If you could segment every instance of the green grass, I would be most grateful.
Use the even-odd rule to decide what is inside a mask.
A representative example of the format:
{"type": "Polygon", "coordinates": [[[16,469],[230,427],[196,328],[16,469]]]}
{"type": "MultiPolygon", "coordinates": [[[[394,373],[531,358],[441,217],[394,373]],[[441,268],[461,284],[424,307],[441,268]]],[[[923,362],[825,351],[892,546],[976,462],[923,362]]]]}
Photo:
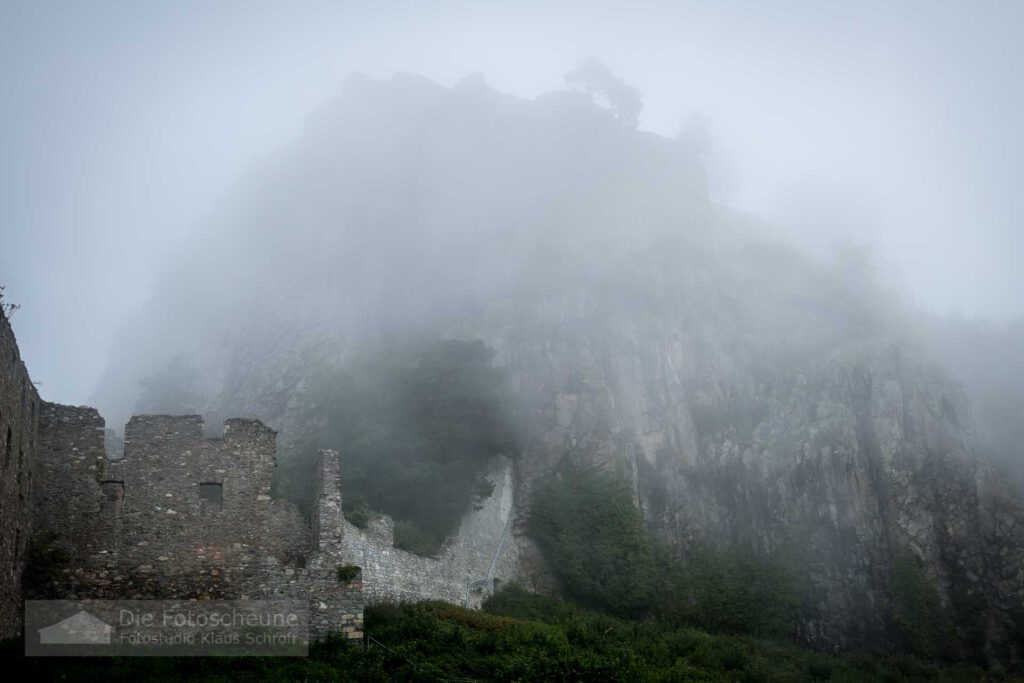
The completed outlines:
{"type": "Polygon", "coordinates": [[[834,657],[774,641],[734,635],[715,635],[693,628],[667,626],[663,622],[622,620],[511,587],[491,600],[482,613],[435,602],[375,607],[366,611],[367,634],[388,646],[373,645],[366,650],[334,640],[314,646],[308,658],[21,658],[20,643],[8,642],[4,648],[12,680],[117,681],[540,681],[792,681],[998,681],[1014,679],[968,667],[938,667],[908,656],[882,660],[865,657],[834,657]]]}

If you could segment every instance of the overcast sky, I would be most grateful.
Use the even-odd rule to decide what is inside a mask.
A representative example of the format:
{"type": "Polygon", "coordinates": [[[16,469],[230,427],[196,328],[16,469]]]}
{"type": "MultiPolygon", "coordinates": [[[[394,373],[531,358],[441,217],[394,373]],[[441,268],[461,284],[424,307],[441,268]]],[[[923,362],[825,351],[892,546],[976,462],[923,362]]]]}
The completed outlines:
{"type": "Polygon", "coordinates": [[[397,71],[414,71],[448,86],[477,71],[496,89],[527,98],[562,86],[562,75],[591,54],[645,94],[641,128],[672,137],[689,111],[696,108],[711,116],[722,180],[716,192],[723,201],[764,215],[814,250],[850,236],[876,246],[882,257],[900,271],[920,305],[937,310],[1006,318],[1024,314],[1024,193],[1020,189],[1024,159],[1024,2],[767,2],[361,2],[131,2],[8,0],[0,4],[0,236],[0,284],[7,284],[7,299],[22,305],[13,320],[24,358],[46,399],[82,404],[91,394],[122,316],[145,302],[151,278],[167,248],[207,230],[220,202],[250,162],[301,136],[305,118],[354,71],[386,79],[397,71]]]}

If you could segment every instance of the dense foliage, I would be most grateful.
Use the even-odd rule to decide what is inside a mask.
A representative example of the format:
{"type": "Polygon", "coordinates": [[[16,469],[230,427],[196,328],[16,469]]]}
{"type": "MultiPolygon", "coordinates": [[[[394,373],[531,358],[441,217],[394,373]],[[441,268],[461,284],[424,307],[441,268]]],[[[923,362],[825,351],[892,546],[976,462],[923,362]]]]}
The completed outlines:
{"type": "Polygon", "coordinates": [[[943,606],[938,592],[928,579],[918,560],[909,554],[898,554],[895,560],[892,574],[893,578],[894,609],[893,620],[904,637],[906,649],[917,654],[934,659],[946,658],[954,654],[950,649],[950,644],[955,642],[956,633],[949,613],[943,606]]]}
{"type": "Polygon", "coordinates": [[[559,478],[551,480],[538,488],[532,496],[529,532],[538,544],[569,596],[583,604],[624,616],[641,616],[652,609],[664,587],[658,584],[663,575],[639,511],[633,502],[632,493],[624,480],[609,473],[573,466],[559,478]]]}
{"type": "Polygon", "coordinates": [[[319,447],[339,451],[343,473],[342,486],[346,512],[355,523],[365,525],[376,511],[390,514],[395,520],[396,545],[423,554],[434,554],[473,501],[489,494],[492,487],[483,476],[488,465],[497,454],[515,454],[503,373],[490,365],[494,353],[479,341],[442,340],[421,346],[383,349],[355,360],[340,371],[326,373],[312,390],[307,416],[311,441],[303,450],[310,459],[319,447]]]}
{"type": "Polygon", "coordinates": [[[781,551],[765,558],[743,549],[721,550],[709,543],[694,544],[685,567],[666,557],[649,536],[628,484],[615,474],[575,466],[538,488],[532,500],[530,530],[568,596],[580,603],[619,616],[656,616],[673,623],[694,625],[717,632],[792,637],[795,633],[801,602],[797,580],[799,560],[795,554],[781,551]]]}
{"type": "Polygon", "coordinates": [[[7,643],[8,672],[17,679],[113,682],[120,681],[368,681],[621,681],[625,682],[730,681],[803,682],[999,681],[1013,679],[972,668],[942,668],[908,657],[877,660],[866,657],[838,658],[770,640],[741,636],[714,635],[692,628],[667,625],[663,622],[622,620],[528,593],[511,585],[478,612],[438,603],[380,606],[366,610],[367,632],[373,639],[366,650],[334,640],[314,647],[308,658],[21,658],[18,643],[7,643]]]}
{"type": "Polygon", "coordinates": [[[804,597],[798,589],[799,555],[787,549],[778,550],[769,556],[757,555],[746,548],[734,547],[723,550],[705,541],[692,547],[686,567],[670,567],[672,592],[662,603],[662,612],[671,622],[692,624],[711,631],[726,633],[743,633],[789,639],[794,638],[804,597]]]}

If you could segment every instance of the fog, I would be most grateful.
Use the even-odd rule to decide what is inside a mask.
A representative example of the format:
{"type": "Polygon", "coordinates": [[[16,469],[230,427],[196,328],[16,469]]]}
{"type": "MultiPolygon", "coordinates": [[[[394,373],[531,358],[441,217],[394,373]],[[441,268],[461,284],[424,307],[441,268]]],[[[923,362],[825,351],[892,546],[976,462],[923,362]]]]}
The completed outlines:
{"type": "MultiPolygon", "coordinates": [[[[238,232],[246,205],[264,219],[274,199],[258,179],[288,154],[354,72],[385,81],[398,72],[414,72],[448,88],[477,72],[497,92],[527,101],[565,88],[564,75],[592,55],[643,96],[638,129],[672,139],[694,110],[708,117],[711,145],[704,159],[714,202],[755,215],[764,237],[795,242],[815,258],[827,259],[834,245],[849,242],[870,244],[885,276],[923,309],[1009,321],[1024,314],[1024,273],[1017,262],[1024,251],[1024,197],[1017,188],[1024,156],[1024,97],[1015,82],[1024,65],[1024,5],[1009,2],[705,3],[518,3],[514,9],[476,3],[247,3],[6,3],[0,11],[0,126],[5,144],[0,163],[0,279],[9,301],[22,305],[12,320],[24,357],[46,399],[78,404],[94,400],[116,342],[131,337],[132,314],[144,309],[170,270],[198,283],[218,282],[225,291],[190,290],[170,319],[186,331],[231,304],[231,280],[252,282],[237,269],[214,281],[203,275],[218,259],[174,271],[176,260],[209,237],[208,252],[255,264],[273,251],[258,233],[238,232]],[[260,209],[241,198],[259,187],[260,209]]],[[[434,230],[464,230],[476,217],[469,208],[460,229],[458,212],[442,211],[434,230]]],[[[407,259],[411,270],[422,253],[380,251],[373,239],[364,254],[407,259]]],[[[481,288],[497,264],[484,262],[475,273],[481,288]]],[[[539,207],[509,207],[520,221],[539,207]]],[[[457,171],[460,149],[443,168],[457,171]]],[[[435,243],[457,244],[461,232],[435,243]]],[[[387,121],[375,121],[374,129],[387,134],[387,121]]],[[[386,166],[404,151],[380,157],[386,166]]],[[[472,189],[487,200],[487,186],[472,189]]],[[[508,188],[494,198],[516,197],[508,188]]]]}
{"type": "Polygon", "coordinates": [[[1020,671],[1024,657],[1024,277],[1024,172],[1024,3],[1000,1],[475,2],[9,2],[0,7],[0,231],[0,327],[10,368],[9,320],[39,397],[14,373],[3,398],[7,583],[31,598],[73,595],[309,597],[317,625],[386,644],[389,651],[314,649],[312,666],[371,672],[396,664],[457,677],[483,671],[586,672],[629,681],[664,665],[668,676],[720,668],[722,676],[877,678],[891,665],[901,671],[1020,671]],[[522,620],[526,649],[493,650],[493,622],[457,616],[488,596],[485,611],[522,620]],[[393,598],[452,602],[441,611],[370,608],[393,598]],[[789,646],[863,655],[839,663],[789,646]],[[432,644],[463,669],[433,666],[432,644]],[[572,645],[537,649],[537,633],[572,645]]]}

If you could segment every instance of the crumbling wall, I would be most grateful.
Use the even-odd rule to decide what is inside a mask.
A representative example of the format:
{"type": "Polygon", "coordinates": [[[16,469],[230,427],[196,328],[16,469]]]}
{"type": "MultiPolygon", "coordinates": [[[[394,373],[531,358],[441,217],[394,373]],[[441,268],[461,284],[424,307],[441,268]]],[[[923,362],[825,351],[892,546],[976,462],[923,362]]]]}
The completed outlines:
{"type": "Polygon", "coordinates": [[[364,531],[344,518],[339,482],[340,475],[337,454],[332,451],[322,451],[319,462],[317,507],[319,555],[315,562],[357,565],[362,568],[363,586],[368,602],[439,600],[475,608],[493,591],[497,580],[512,578],[517,564],[518,545],[511,528],[514,511],[512,465],[511,460],[499,458],[488,472],[487,477],[494,485],[491,495],[477,504],[464,517],[456,534],[448,540],[437,557],[424,557],[394,548],[394,524],[387,515],[373,519],[364,531]]]}
{"type": "Polygon", "coordinates": [[[431,599],[475,607],[494,590],[497,580],[511,578],[517,567],[518,544],[511,530],[514,513],[511,460],[498,459],[486,476],[494,485],[491,495],[475,504],[437,557],[424,557],[393,548],[393,523],[387,516],[373,519],[365,531],[343,518],[338,455],[330,451],[321,452],[312,528],[307,527],[293,504],[270,496],[271,477],[275,463],[276,433],[256,420],[228,419],[222,438],[206,438],[200,416],[136,416],[126,425],[123,456],[110,460],[105,451],[105,423],[94,409],[45,404],[41,429],[40,469],[44,476],[36,507],[41,536],[54,546],[68,549],[69,562],[42,597],[134,598],[307,599],[310,605],[311,635],[316,639],[337,631],[354,640],[363,637],[363,598],[376,602],[431,599]]]}
{"type": "Polygon", "coordinates": [[[99,482],[100,498],[96,525],[102,536],[87,562],[92,573],[88,588],[92,593],[149,597],[235,597],[261,589],[266,566],[301,565],[308,541],[306,529],[296,508],[286,501],[270,498],[270,480],[274,465],[275,433],[256,420],[227,420],[222,439],[206,439],[200,416],[135,416],[125,426],[124,457],[106,463],[99,482]]]}
{"type": "Polygon", "coordinates": [[[310,604],[310,632],[315,639],[338,631],[353,639],[362,638],[363,601],[361,577],[339,574],[336,562],[307,566],[307,559],[319,553],[295,505],[270,496],[271,475],[275,465],[276,433],[256,420],[228,419],[221,438],[206,438],[200,416],[136,416],[126,425],[123,456],[110,460],[104,450],[104,422],[93,409],[46,404],[42,429],[42,464],[47,477],[36,507],[41,529],[51,547],[68,547],[70,562],[39,597],[130,599],[201,598],[238,599],[307,599],[310,604]]]}
{"type": "MultiPolygon", "coordinates": [[[[135,599],[155,598],[304,599],[310,601],[310,635],[317,639],[337,631],[354,640],[363,637],[363,583],[358,567],[339,573],[340,562],[325,558],[293,503],[270,497],[277,434],[257,420],[228,419],[222,438],[206,439],[200,416],[136,416],[126,425],[123,449],[109,442],[104,420],[95,409],[42,402],[29,377],[7,318],[0,313],[0,572],[0,639],[21,634],[21,618],[26,589],[33,597],[135,599]],[[35,565],[31,577],[24,575],[31,542],[35,565]]],[[[336,476],[327,497],[340,497],[336,476]]]]}
{"type": "Polygon", "coordinates": [[[13,331],[5,315],[0,311],[0,468],[0,581],[0,639],[20,635],[23,572],[32,519],[33,471],[40,400],[21,358],[13,331]]]}
{"type": "Polygon", "coordinates": [[[431,599],[476,607],[494,590],[497,580],[514,576],[519,549],[511,528],[514,515],[512,465],[507,459],[498,459],[486,476],[494,485],[491,495],[477,502],[436,557],[422,557],[393,547],[393,524],[389,517],[377,517],[364,531],[343,518],[338,454],[325,450],[320,457],[312,528],[306,526],[294,504],[270,496],[271,476],[275,465],[276,433],[256,420],[228,419],[222,438],[206,438],[200,416],[136,416],[126,425],[123,456],[110,460],[105,449],[103,420],[94,409],[44,404],[40,429],[39,470],[43,476],[35,507],[39,534],[51,546],[67,550],[68,562],[39,597],[129,599],[166,598],[271,599],[292,598],[309,600],[312,636],[318,639],[336,631],[353,640],[363,637],[363,599],[377,602],[431,599]]]}

